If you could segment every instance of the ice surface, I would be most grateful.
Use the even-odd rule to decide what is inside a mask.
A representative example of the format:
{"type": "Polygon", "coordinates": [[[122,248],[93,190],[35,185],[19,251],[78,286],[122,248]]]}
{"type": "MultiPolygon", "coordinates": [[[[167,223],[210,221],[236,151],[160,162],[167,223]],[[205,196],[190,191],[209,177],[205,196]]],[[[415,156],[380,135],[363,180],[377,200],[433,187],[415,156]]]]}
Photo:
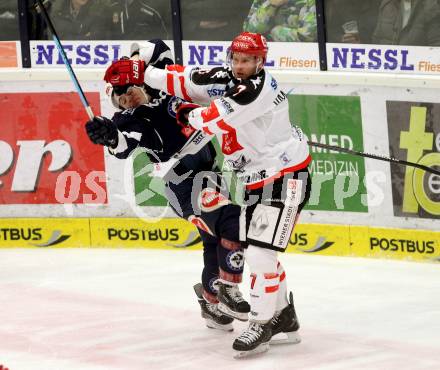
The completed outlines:
{"type": "MultiPolygon", "coordinates": [[[[200,279],[202,256],[200,251],[97,249],[0,249],[0,364],[12,370],[145,370],[182,369],[189,370],[228,369],[232,370],[311,369],[397,369],[440,369],[440,265],[367,259],[284,254],[280,258],[286,270],[289,288],[293,290],[295,302],[301,325],[302,344],[271,346],[269,352],[254,358],[235,360],[231,346],[233,340],[247,324],[234,322],[235,331],[231,333],[215,331],[204,326],[192,286],[200,279]]],[[[248,297],[248,271],[241,289],[248,297]]]]}

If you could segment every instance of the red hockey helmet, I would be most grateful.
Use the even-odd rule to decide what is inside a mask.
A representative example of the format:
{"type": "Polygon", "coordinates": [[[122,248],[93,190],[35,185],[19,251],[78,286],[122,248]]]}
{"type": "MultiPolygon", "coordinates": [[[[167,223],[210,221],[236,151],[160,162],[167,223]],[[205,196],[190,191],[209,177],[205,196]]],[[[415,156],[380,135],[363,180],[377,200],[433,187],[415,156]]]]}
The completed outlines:
{"type": "Polygon", "coordinates": [[[230,54],[237,53],[249,54],[263,58],[263,64],[266,60],[268,49],[266,38],[262,35],[257,33],[245,32],[241,32],[238,36],[234,38],[229,49],[230,54]]]}

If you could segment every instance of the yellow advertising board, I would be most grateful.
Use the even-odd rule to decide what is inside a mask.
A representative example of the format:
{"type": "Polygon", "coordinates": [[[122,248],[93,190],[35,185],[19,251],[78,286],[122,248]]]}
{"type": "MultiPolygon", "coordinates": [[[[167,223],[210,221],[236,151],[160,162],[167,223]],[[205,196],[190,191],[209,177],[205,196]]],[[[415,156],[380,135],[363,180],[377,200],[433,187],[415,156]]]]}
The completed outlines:
{"type": "Polygon", "coordinates": [[[294,253],[315,254],[323,255],[342,256],[350,255],[350,238],[348,226],[340,225],[306,224],[299,224],[296,225],[289,241],[289,245],[286,251],[294,253]]]}
{"type": "MultiPolygon", "coordinates": [[[[172,218],[143,220],[138,218],[10,218],[0,220],[0,248],[16,247],[39,248],[85,247],[100,248],[144,248],[167,249],[201,249],[202,245],[200,237],[194,225],[182,219],[172,218]]],[[[298,224],[292,234],[286,252],[290,253],[377,258],[387,258],[418,261],[440,262],[440,232],[358,226],[323,224],[298,224]]]]}
{"type": "Polygon", "coordinates": [[[440,233],[438,232],[403,229],[377,228],[355,226],[351,226],[351,238],[353,255],[361,257],[390,258],[397,259],[423,261],[440,261],[440,233]]]}
{"type": "Polygon", "coordinates": [[[88,218],[0,218],[0,248],[15,247],[26,247],[30,248],[41,247],[59,248],[66,247],[90,247],[90,227],[88,218]]]}
{"type": "Polygon", "coordinates": [[[190,223],[182,219],[172,219],[168,218],[162,219],[153,219],[147,220],[136,218],[94,218],[90,220],[91,247],[134,248],[147,248],[170,249],[182,248],[201,249],[201,240],[196,228],[190,223]]]}

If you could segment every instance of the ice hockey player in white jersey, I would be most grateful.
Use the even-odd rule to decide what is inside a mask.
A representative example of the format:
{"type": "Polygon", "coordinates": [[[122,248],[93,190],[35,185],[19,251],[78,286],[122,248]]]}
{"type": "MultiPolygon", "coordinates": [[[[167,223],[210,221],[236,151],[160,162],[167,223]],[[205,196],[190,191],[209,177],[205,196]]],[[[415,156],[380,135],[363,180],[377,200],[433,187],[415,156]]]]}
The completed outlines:
{"type": "MultiPolygon", "coordinates": [[[[199,108],[181,106],[177,115],[186,116],[191,126],[218,137],[226,162],[246,186],[245,201],[240,220],[240,238],[246,247],[245,258],[251,273],[250,300],[251,307],[249,327],[233,342],[236,358],[269,350],[269,341],[273,342],[278,334],[284,334],[282,341],[297,343],[301,340],[297,332],[299,327],[291,295],[288,300],[285,273],[276,253],[285,250],[300,212],[310,195],[311,182],[307,167],[311,160],[306,140],[300,128],[292,127],[289,119],[287,95],[280,89],[277,81],[264,69],[268,48],[263,36],[255,33],[243,32],[233,40],[228,53],[229,66],[215,68],[208,70],[177,65],[167,66],[164,71],[149,65],[145,71],[144,80],[148,84],[189,101],[205,105],[199,108]]],[[[152,50],[148,48],[138,50],[140,57],[148,64],[152,50]]]]}

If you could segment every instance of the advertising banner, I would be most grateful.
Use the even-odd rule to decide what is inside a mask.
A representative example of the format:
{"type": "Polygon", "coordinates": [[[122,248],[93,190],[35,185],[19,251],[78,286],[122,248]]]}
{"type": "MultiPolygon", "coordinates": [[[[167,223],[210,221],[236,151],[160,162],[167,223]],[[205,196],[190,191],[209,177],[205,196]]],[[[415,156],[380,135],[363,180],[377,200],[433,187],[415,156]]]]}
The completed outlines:
{"type": "Polygon", "coordinates": [[[328,70],[333,71],[350,71],[373,72],[421,74],[440,74],[440,47],[432,47],[412,46],[349,44],[327,43],[327,60],[328,70]]]}
{"type": "Polygon", "coordinates": [[[344,225],[330,225],[308,224],[301,224],[301,217],[299,223],[295,227],[289,241],[286,251],[295,253],[306,254],[332,255],[343,256],[351,255],[350,244],[350,236],[349,227],[344,225]]]}
{"type": "MultiPolygon", "coordinates": [[[[363,150],[363,143],[362,124],[359,97],[288,95],[290,107],[291,122],[299,125],[310,140],[324,144],[328,144],[361,151],[363,150]]],[[[366,200],[365,167],[364,158],[312,147],[312,154],[313,160],[310,166],[310,171],[312,175],[312,195],[306,209],[328,211],[368,212],[368,205],[366,200]]],[[[148,175],[152,170],[152,166],[145,153],[138,152],[134,157],[134,177],[136,204],[143,206],[167,206],[167,201],[163,195],[164,184],[162,180],[148,175]]],[[[224,175],[232,195],[232,199],[240,200],[240,195],[236,185],[229,173],[224,175]]],[[[217,150],[218,161],[222,164],[223,158],[221,151],[217,150]]]]}
{"type": "Polygon", "coordinates": [[[350,229],[352,252],[353,256],[364,257],[403,259],[417,261],[436,262],[440,262],[440,232],[435,232],[398,229],[378,228],[374,228],[359,226],[351,226],[350,229]]]}
{"type": "Polygon", "coordinates": [[[339,225],[304,224],[299,223],[296,227],[290,239],[287,252],[306,254],[311,254],[376,258],[389,258],[393,259],[430,262],[440,262],[440,233],[435,232],[374,227],[339,225]]]}
{"type": "MultiPolygon", "coordinates": [[[[62,40],[62,45],[65,51],[70,64],[75,68],[79,68],[83,67],[90,68],[102,68],[110,64],[112,61],[117,60],[123,56],[130,56],[130,49],[133,41],[91,41],[87,40],[81,41],[66,41],[62,40]]],[[[65,67],[61,56],[53,41],[41,40],[30,40],[31,64],[33,68],[44,68],[65,67]]],[[[173,46],[173,41],[165,40],[166,43],[170,48],[173,54],[174,51],[173,46]]]]}
{"type": "MultiPolygon", "coordinates": [[[[281,42],[268,42],[269,49],[266,63],[266,67],[272,68],[294,70],[319,70],[319,52],[317,43],[303,43],[281,42]]],[[[225,64],[227,61],[227,50],[232,41],[182,41],[183,55],[184,65],[188,65],[201,66],[207,68],[211,68],[225,64]]]]}
{"type": "MultiPolygon", "coordinates": [[[[430,103],[391,101],[386,101],[390,151],[390,156],[432,167],[440,171],[440,103],[430,103]]],[[[432,174],[406,166],[391,165],[393,205],[395,216],[440,219],[440,176],[432,174]]]]}
{"type": "MultiPolygon", "coordinates": [[[[326,144],[359,151],[363,151],[363,139],[360,97],[309,95],[299,95],[289,94],[288,98],[290,106],[289,112],[292,123],[299,125],[310,141],[326,144]]],[[[312,194],[306,209],[317,210],[359,212],[368,212],[368,205],[366,201],[365,168],[364,158],[320,148],[311,147],[312,161],[309,167],[312,177],[312,194]]]]}
{"type": "MultiPolygon", "coordinates": [[[[88,119],[76,93],[58,92],[37,93],[0,93],[0,99],[3,107],[0,111],[0,120],[2,124],[0,135],[0,204],[10,205],[15,204],[34,204],[85,203],[102,204],[107,202],[107,190],[104,161],[104,152],[102,147],[92,144],[85,133],[84,124],[88,119]]],[[[98,93],[87,93],[87,97],[95,114],[100,114],[100,102],[98,93]]]]}
{"type": "Polygon", "coordinates": [[[0,41],[0,68],[5,68],[9,67],[10,68],[21,67],[21,52],[20,45],[18,41],[0,41]]]}
{"type": "Polygon", "coordinates": [[[0,228],[0,248],[15,247],[41,248],[90,247],[89,226],[89,219],[59,218],[34,218],[30,219],[24,218],[2,218],[0,228]]]}
{"type": "MultiPolygon", "coordinates": [[[[203,248],[198,230],[189,222],[176,218],[151,219],[129,218],[7,218],[2,220],[0,227],[0,248],[60,248],[81,247],[104,248],[138,248],[184,250],[199,250],[203,248]]],[[[307,224],[299,223],[290,237],[286,252],[290,253],[314,255],[383,258],[436,263],[440,262],[440,232],[358,226],[323,224],[307,224]]]]}
{"type": "Polygon", "coordinates": [[[194,249],[200,249],[202,244],[198,231],[190,222],[182,219],[154,219],[154,220],[115,218],[108,219],[102,218],[90,219],[91,243],[93,247],[155,248],[164,249],[189,248],[194,249]]]}

